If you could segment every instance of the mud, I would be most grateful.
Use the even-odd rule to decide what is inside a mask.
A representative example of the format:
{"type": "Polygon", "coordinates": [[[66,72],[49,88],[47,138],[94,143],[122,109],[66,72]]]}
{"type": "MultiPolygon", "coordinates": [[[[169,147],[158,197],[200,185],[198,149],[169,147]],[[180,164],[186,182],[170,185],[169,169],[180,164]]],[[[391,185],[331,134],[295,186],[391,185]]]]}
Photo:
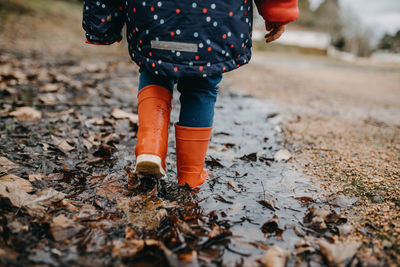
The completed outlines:
{"type": "MultiPolygon", "coordinates": [[[[64,199],[46,203],[46,213],[37,213],[24,203],[17,207],[11,203],[9,195],[2,195],[0,219],[0,251],[2,264],[21,266],[40,264],[51,266],[92,266],[107,265],[130,266],[169,265],[211,266],[260,265],[264,254],[274,246],[287,250],[289,263],[299,262],[325,264],[325,260],[318,251],[317,238],[326,238],[333,242],[333,235],[338,233],[335,227],[345,223],[346,219],[329,209],[323,213],[310,210],[310,206],[325,207],[325,201],[318,198],[317,191],[293,162],[284,160],[277,162],[276,154],[284,147],[280,133],[280,115],[270,106],[254,98],[229,91],[229,81],[224,84],[217,104],[214,130],[206,163],[212,177],[199,189],[194,190],[177,185],[175,174],[174,134],[172,124],[167,162],[168,177],[161,180],[148,177],[140,181],[132,174],[137,125],[135,124],[137,69],[129,62],[110,60],[103,61],[70,59],[46,60],[19,59],[8,54],[1,57],[3,86],[1,93],[0,149],[2,157],[12,162],[2,168],[0,184],[5,174],[12,174],[32,184],[34,193],[49,188],[64,194],[64,199]],[[41,116],[20,117],[12,112],[23,106],[34,107],[41,116]],[[129,113],[124,120],[114,112],[117,107],[129,113]]],[[[174,99],[172,121],[176,122],[179,103],[174,99]]]]}

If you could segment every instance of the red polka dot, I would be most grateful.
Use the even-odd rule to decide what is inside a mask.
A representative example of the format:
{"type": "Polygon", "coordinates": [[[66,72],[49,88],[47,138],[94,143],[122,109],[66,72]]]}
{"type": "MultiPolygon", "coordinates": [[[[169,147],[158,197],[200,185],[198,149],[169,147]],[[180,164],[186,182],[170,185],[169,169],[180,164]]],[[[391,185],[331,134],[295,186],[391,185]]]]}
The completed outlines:
{"type": "Polygon", "coordinates": [[[132,32],[133,32],[134,35],[136,32],[136,30],[134,28],[132,32]]]}
{"type": "Polygon", "coordinates": [[[152,63],[152,67],[155,68],[155,63],[152,63]]]}
{"type": "Polygon", "coordinates": [[[121,7],[120,5],[119,10],[122,11],[123,9],[122,5],[121,7]]]}
{"type": "Polygon", "coordinates": [[[102,17],[101,22],[104,23],[105,21],[104,17],[103,19],[102,17]]]}
{"type": "Polygon", "coordinates": [[[133,12],[136,12],[136,8],[133,8],[133,12]]]}
{"type": "Polygon", "coordinates": [[[247,0],[244,0],[244,3],[247,3],[247,0]]]}
{"type": "Polygon", "coordinates": [[[223,67],[222,70],[225,71],[226,71],[226,67],[223,67]]]}
{"type": "Polygon", "coordinates": [[[139,60],[139,66],[142,64],[139,60]]]}
{"type": "Polygon", "coordinates": [[[248,46],[244,45],[244,49],[248,48],[246,47],[248,46]]]}
{"type": "Polygon", "coordinates": [[[177,72],[178,70],[178,68],[176,67],[174,67],[174,71],[177,72]]]}
{"type": "Polygon", "coordinates": [[[171,37],[173,37],[175,34],[175,32],[170,32],[171,37]]]}
{"type": "Polygon", "coordinates": [[[200,66],[199,69],[201,71],[203,71],[203,66],[200,66]]]}
{"type": "Polygon", "coordinates": [[[196,55],[195,58],[195,60],[199,60],[199,56],[196,55]]]}
{"type": "Polygon", "coordinates": [[[178,14],[182,11],[180,9],[176,9],[176,13],[178,14]]]}
{"type": "Polygon", "coordinates": [[[231,10],[229,13],[229,16],[233,16],[233,12],[231,10]]]}
{"type": "Polygon", "coordinates": [[[244,14],[247,15],[247,11],[245,11],[244,14]]]}
{"type": "Polygon", "coordinates": [[[232,45],[231,43],[230,48],[233,49],[234,47],[233,43],[232,45]]]}
{"type": "Polygon", "coordinates": [[[237,58],[240,58],[241,57],[240,53],[238,56],[237,54],[237,58]]]}
{"type": "Polygon", "coordinates": [[[152,56],[152,52],[149,52],[149,56],[151,57],[152,56]]]}
{"type": "Polygon", "coordinates": [[[106,42],[106,45],[110,44],[108,43],[110,42],[106,42]]]}
{"type": "Polygon", "coordinates": [[[237,67],[240,67],[240,64],[237,64],[237,67]]]}
{"type": "Polygon", "coordinates": [[[153,13],[154,10],[154,7],[152,6],[151,5],[150,9],[153,13]]]}
{"type": "Polygon", "coordinates": [[[207,47],[209,48],[207,49],[209,52],[213,50],[212,49],[211,47],[207,47]]]}
{"type": "Polygon", "coordinates": [[[203,8],[202,12],[205,13],[207,13],[207,9],[205,8],[203,8]]]}
{"type": "Polygon", "coordinates": [[[139,43],[142,44],[142,40],[139,40],[139,43]]]}
{"type": "Polygon", "coordinates": [[[222,37],[224,39],[226,39],[227,35],[225,34],[223,34],[222,37]]]}

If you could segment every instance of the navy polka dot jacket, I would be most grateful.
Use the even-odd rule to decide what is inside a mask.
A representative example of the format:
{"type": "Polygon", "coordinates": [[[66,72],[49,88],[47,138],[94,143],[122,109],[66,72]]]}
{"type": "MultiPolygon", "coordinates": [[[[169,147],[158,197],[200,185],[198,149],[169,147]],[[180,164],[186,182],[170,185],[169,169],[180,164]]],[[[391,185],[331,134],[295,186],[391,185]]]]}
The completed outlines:
{"type": "MultiPolygon", "coordinates": [[[[107,45],[122,40],[121,30],[126,23],[127,36],[131,58],[142,68],[153,73],[171,77],[192,76],[200,76],[204,77],[216,75],[235,69],[249,62],[251,56],[252,12],[252,0],[226,0],[222,1],[210,0],[102,0],[85,0],[83,14],[83,28],[85,29],[87,42],[93,44],[107,45]]],[[[297,0],[256,0],[256,4],[261,15],[267,20],[287,23],[296,19],[298,14],[297,0]]]]}

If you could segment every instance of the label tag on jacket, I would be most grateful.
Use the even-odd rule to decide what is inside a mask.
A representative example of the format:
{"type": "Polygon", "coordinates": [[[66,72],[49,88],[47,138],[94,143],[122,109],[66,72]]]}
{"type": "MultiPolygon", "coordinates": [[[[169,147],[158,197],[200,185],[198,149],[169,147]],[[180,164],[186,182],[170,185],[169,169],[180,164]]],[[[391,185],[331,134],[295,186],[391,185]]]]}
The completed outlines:
{"type": "Polygon", "coordinates": [[[155,49],[166,50],[171,50],[187,52],[194,52],[194,53],[198,52],[198,48],[197,44],[191,43],[176,42],[168,41],[161,41],[151,40],[151,48],[155,49]]]}

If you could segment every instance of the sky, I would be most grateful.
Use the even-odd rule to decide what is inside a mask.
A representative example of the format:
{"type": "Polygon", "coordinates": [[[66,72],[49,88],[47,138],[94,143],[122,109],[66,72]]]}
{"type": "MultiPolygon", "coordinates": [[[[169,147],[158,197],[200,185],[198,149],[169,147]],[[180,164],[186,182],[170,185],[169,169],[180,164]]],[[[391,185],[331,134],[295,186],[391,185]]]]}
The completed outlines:
{"type": "MultiPolygon", "coordinates": [[[[364,24],[371,28],[375,33],[380,35],[386,32],[393,34],[400,30],[400,0],[339,0],[341,7],[346,8],[351,8],[354,14],[356,14],[362,22],[364,24]]],[[[317,7],[323,0],[309,0],[313,8],[317,7]]]]}

